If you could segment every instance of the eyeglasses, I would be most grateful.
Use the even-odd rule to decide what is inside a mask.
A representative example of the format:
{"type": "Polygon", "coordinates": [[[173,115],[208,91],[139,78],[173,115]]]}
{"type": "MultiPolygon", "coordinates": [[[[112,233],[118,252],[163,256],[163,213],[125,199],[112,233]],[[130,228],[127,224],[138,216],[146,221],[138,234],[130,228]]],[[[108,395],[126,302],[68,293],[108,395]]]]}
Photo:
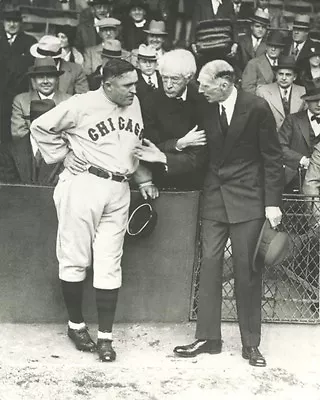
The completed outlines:
{"type": "Polygon", "coordinates": [[[169,79],[171,81],[172,85],[178,85],[183,79],[183,78],[181,75],[180,77],[176,76],[164,76],[164,74],[162,77],[162,81],[166,83],[168,83],[169,79]]]}

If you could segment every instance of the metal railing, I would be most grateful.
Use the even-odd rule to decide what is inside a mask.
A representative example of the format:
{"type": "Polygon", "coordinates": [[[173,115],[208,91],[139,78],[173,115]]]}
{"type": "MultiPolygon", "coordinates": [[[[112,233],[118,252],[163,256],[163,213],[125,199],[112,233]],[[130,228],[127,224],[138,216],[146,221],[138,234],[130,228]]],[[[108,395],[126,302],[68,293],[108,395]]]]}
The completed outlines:
{"type": "MultiPolygon", "coordinates": [[[[319,310],[319,275],[320,253],[320,226],[316,225],[320,217],[320,198],[301,195],[283,195],[283,218],[282,227],[284,231],[288,232],[290,239],[290,254],[281,265],[266,267],[263,276],[262,311],[262,321],[267,322],[275,322],[306,323],[315,324],[320,323],[319,310]]],[[[223,275],[223,287],[222,320],[227,321],[237,321],[236,303],[234,293],[234,281],[231,244],[229,240],[225,249],[223,275]]],[[[194,270],[190,316],[191,321],[196,319],[197,311],[199,281],[201,262],[201,255],[199,250],[194,270]]],[[[201,247],[201,235],[199,229],[198,244],[201,247]]]]}

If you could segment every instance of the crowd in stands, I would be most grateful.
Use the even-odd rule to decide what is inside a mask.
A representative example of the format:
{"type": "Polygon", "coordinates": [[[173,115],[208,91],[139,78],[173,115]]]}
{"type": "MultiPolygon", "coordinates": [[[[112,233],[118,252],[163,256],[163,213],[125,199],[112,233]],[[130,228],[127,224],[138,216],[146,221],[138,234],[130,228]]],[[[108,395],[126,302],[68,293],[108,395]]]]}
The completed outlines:
{"type": "MultiPolygon", "coordinates": [[[[87,6],[80,11],[78,26],[56,25],[54,31],[43,35],[39,40],[24,31],[23,19],[20,8],[4,7],[2,14],[3,26],[0,30],[0,179],[1,183],[14,183],[54,185],[63,165],[45,166],[36,144],[30,137],[29,127],[35,115],[43,113],[70,96],[98,89],[101,83],[103,66],[112,58],[125,59],[134,65],[138,72],[137,95],[140,101],[145,124],[145,135],[169,156],[198,158],[196,134],[185,137],[197,124],[193,114],[195,103],[200,95],[197,90],[197,73],[206,62],[216,59],[224,59],[234,67],[237,77],[237,88],[263,97],[269,104],[275,118],[286,166],[286,191],[297,191],[301,185],[297,175],[299,169],[307,171],[313,150],[320,137],[320,126],[318,97],[311,97],[320,88],[320,41],[310,37],[310,30],[315,27],[314,16],[309,14],[296,14],[291,22],[285,19],[282,11],[271,6],[270,0],[257,0],[253,3],[240,0],[186,0],[158,1],[155,9],[145,0],[131,0],[124,3],[113,0],[87,0],[87,6]],[[195,72],[184,76],[167,76],[159,70],[159,62],[166,52],[178,48],[186,49],[194,57],[196,64],[195,72]],[[164,82],[168,87],[168,79],[173,88],[171,97],[163,89],[164,82]],[[181,138],[183,143],[180,147],[176,145],[181,138]]],[[[159,180],[160,186],[184,189],[201,188],[201,170],[182,171],[174,182],[159,180]]],[[[185,59],[182,51],[180,63],[185,59]]]]}

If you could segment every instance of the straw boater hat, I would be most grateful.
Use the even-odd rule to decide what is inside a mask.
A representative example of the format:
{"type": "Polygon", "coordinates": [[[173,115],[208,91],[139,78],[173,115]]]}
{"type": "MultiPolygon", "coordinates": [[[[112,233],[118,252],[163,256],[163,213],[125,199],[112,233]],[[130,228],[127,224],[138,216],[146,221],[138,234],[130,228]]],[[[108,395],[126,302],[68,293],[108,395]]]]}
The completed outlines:
{"type": "Polygon", "coordinates": [[[149,29],[143,31],[149,34],[160,35],[167,35],[165,24],[165,23],[166,22],[162,21],[151,20],[150,24],[149,25],[149,29]]]}
{"type": "Polygon", "coordinates": [[[117,29],[116,28],[121,25],[121,21],[115,18],[107,17],[109,18],[103,18],[97,21],[94,25],[95,27],[100,28],[107,28],[105,27],[113,28],[117,29]]]}
{"type": "Polygon", "coordinates": [[[138,58],[152,61],[157,61],[157,58],[156,51],[152,46],[148,46],[144,44],[141,44],[138,49],[138,58]]]}
{"type": "Polygon", "coordinates": [[[51,35],[44,35],[39,41],[39,42],[31,46],[30,51],[31,55],[36,58],[43,58],[48,57],[57,58],[61,58],[62,52],[60,40],[56,37],[51,35]]]}
{"type": "Polygon", "coordinates": [[[264,12],[263,10],[257,9],[252,17],[248,18],[253,22],[255,22],[264,25],[269,25],[270,21],[270,17],[268,13],[264,12]]]}
{"type": "Polygon", "coordinates": [[[46,74],[54,76],[59,76],[61,75],[65,72],[63,71],[58,70],[54,60],[50,57],[47,57],[43,58],[36,58],[34,62],[34,65],[29,68],[27,74],[29,77],[33,77],[33,76],[46,74]]]}
{"type": "Polygon", "coordinates": [[[306,101],[313,101],[320,100],[320,80],[318,79],[314,80],[306,81],[305,84],[306,93],[300,97],[302,99],[306,101]]]}
{"type": "Polygon", "coordinates": [[[280,31],[272,30],[274,31],[270,31],[266,39],[266,45],[270,46],[283,47],[286,45],[284,36],[280,31]]]}
{"type": "Polygon", "coordinates": [[[295,17],[293,24],[293,29],[296,28],[305,30],[309,30],[310,28],[310,16],[308,15],[301,14],[297,14],[295,17]]]}
{"type": "Polygon", "coordinates": [[[276,71],[280,69],[290,69],[294,71],[295,72],[297,72],[299,69],[296,64],[295,58],[294,57],[290,55],[288,56],[284,55],[280,55],[278,59],[278,64],[275,66],[273,66],[273,69],[276,71]]]}
{"type": "Polygon", "coordinates": [[[114,58],[120,59],[123,55],[123,53],[120,41],[115,39],[111,39],[106,41],[102,44],[102,48],[101,57],[114,58]]]}

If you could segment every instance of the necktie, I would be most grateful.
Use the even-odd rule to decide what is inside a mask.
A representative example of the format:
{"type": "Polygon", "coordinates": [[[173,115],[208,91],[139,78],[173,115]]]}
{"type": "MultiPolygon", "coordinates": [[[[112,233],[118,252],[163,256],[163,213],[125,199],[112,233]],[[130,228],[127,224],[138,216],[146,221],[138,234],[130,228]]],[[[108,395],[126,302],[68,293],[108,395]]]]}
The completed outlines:
{"type": "Polygon", "coordinates": [[[318,125],[319,123],[320,125],[320,116],[314,115],[311,116],[311,121],[316,121],[318,125]]]}
{"type": "Polygon", "coordinates": [[[260,42],[257,38],[255,41],[254,47],[253,45],[253,51],[255,56],[258,47],[259,47],[260,42]]]}
{"type": "Polygon", "coordinates": [[[15,39],[16,35],[13,35],[7,34],[8,36],[7,35],[8,42],[10,46],[12,45],[15,39]]]}
{"type": "Polygon", "coordinates": [[[223,135],[226,135],[228,130],[228,122],[226,112],[225,106],[221,105],[220,122],[220,124],[223,135]]]}
{"type": "Polygon", "coordinates": [[[277,59],[273,59],[272,62],[272,64],[273,66],[277,66],[277,59]]]}
{"type": "Polygon", "coordinates": [[[42,158],[41,151],[40,153],[39,148],[36,152],[35,156],[34,156],[37,168],[38,166],[39,168],[42,158]]]}
{"type": "Polygon", "coordinates": [[[156,87],[152,81],[151,78],[151,76],[148,76],[148,84],[152,89],[156,89],[156,87]]]}
{"type": "Polygon", "coordinates": [[[293,51],[293,55],[295,58],[295,60],[298,56],[299,52],[299,45],[300,44],[296,43],[293,51]]]}
{"type": "Polygon", "coordinates": [[[282,99],[285,115],[289,114],[290,112],[290,107],[288,99],[288,91],[286,88],[283,93],[283,95],[282,99]]]}

